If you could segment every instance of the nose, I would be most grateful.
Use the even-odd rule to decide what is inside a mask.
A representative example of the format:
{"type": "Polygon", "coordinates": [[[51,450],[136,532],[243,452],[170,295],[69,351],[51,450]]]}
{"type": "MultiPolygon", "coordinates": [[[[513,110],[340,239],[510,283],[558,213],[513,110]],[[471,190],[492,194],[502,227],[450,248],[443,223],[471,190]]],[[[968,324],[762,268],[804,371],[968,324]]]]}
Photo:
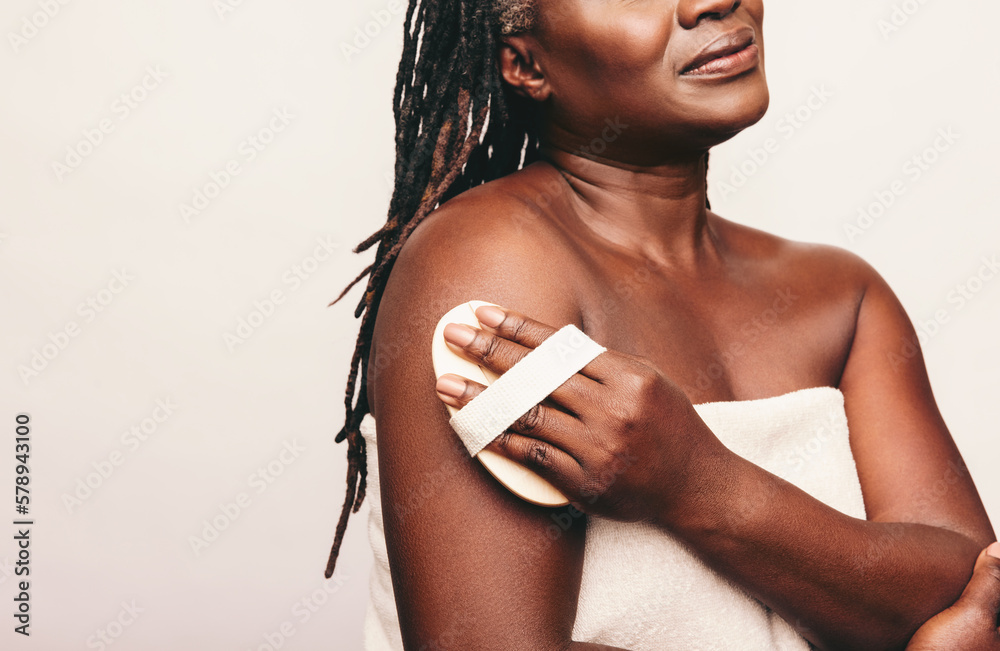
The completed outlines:
{"type": "Polygon", "coordinates": [[[677,7],[677,14],[680,25],[686,29],[692,29],[705,17],[711,17],[717,19],[722,19],[736,11],[741,4],[742,0],[680,0],[677,7]]]}

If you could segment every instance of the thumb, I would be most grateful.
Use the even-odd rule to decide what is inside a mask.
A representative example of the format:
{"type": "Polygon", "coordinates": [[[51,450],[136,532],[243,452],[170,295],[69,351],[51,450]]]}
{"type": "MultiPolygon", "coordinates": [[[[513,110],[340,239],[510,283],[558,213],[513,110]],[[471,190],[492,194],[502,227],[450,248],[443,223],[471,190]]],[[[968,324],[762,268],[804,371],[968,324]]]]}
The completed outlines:
{"type": "Polygon", "coordinates": [[[1000,542],[994,542],[980,553],[975,565],[972,577],[956,604],[959,607],[972,609],[980,612],[995,622],[1000,608],[1000,542]]]}

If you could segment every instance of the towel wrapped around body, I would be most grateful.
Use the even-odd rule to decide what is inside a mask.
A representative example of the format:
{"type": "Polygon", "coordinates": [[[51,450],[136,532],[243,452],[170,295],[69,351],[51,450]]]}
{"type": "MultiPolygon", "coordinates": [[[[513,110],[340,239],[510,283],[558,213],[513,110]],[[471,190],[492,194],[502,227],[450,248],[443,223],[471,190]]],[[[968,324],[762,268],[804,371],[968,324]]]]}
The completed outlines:
{"type": "MultiPolygon", "coordinates": [[[[813,648],[785,620],[736,585],[707,566],[671,534],[649,524],[620,522],[588,515],[583,569],[573,640],[616,646],[631,651],[661,651],[675,649],[689,651],[805,651],[813,648]]],[[[834,387],[813,387],[765,399],[697,404],[694,408],[719,439],[733,452],[795,485],[822,502],[850,516],[865,519],[865,512],[861,489],[849,441],[843,394],[834,387]]],[[[365,651],[403,651],[394,599],[384,535],[379,486],[375,419],[367,413],[360,427],[367,443],[368,529],[374,560],[369,582],[369,601],[364,623],[365,651]]]]}

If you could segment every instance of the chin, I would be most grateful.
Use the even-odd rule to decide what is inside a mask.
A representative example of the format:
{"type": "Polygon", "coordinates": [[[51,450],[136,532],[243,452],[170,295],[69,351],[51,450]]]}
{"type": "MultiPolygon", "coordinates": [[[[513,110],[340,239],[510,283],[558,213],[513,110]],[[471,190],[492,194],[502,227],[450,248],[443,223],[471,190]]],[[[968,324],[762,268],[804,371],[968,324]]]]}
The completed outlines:
{"type": "Polygon", "coordinates": [[[752,86],[739,93],[729,93],[723,101],[718,98],[708,100],[700,113],[703,118],[701,122],[702,129],[698,129],[711,146],[730,139],[742,131],[759,122],[766,113],[769,106],[769,94],[767,86],[761,76],[761,83],[752,86]]]}
{"type": "Polygon", "coordinates": [[[747,96],[742,116],[740,130],[744,129],[760,121],[766,113],[769,106],[769,92],[765,83],[753,93],[747,96]]]}

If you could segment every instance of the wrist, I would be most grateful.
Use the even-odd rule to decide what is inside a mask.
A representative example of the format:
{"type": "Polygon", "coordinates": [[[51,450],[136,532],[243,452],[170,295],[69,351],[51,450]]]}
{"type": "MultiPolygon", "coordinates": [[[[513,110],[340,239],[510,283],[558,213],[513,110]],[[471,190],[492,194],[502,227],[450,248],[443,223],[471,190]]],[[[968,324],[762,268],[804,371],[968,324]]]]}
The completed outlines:
{"type": "Polygon", "coordinates": [[[731,518],[744,510],[733,507],[743,499],[740,489],[744,467],[747,462],[724,446],[699,418],[701,432],[684,432],[686,441],[701,441],[691,452],[683,464],[683,471],[675,475],[670,482],[668,494],[656,518],[656,524],[683,538],[689,539],[718,534],[733,526],[731,518]]]}

